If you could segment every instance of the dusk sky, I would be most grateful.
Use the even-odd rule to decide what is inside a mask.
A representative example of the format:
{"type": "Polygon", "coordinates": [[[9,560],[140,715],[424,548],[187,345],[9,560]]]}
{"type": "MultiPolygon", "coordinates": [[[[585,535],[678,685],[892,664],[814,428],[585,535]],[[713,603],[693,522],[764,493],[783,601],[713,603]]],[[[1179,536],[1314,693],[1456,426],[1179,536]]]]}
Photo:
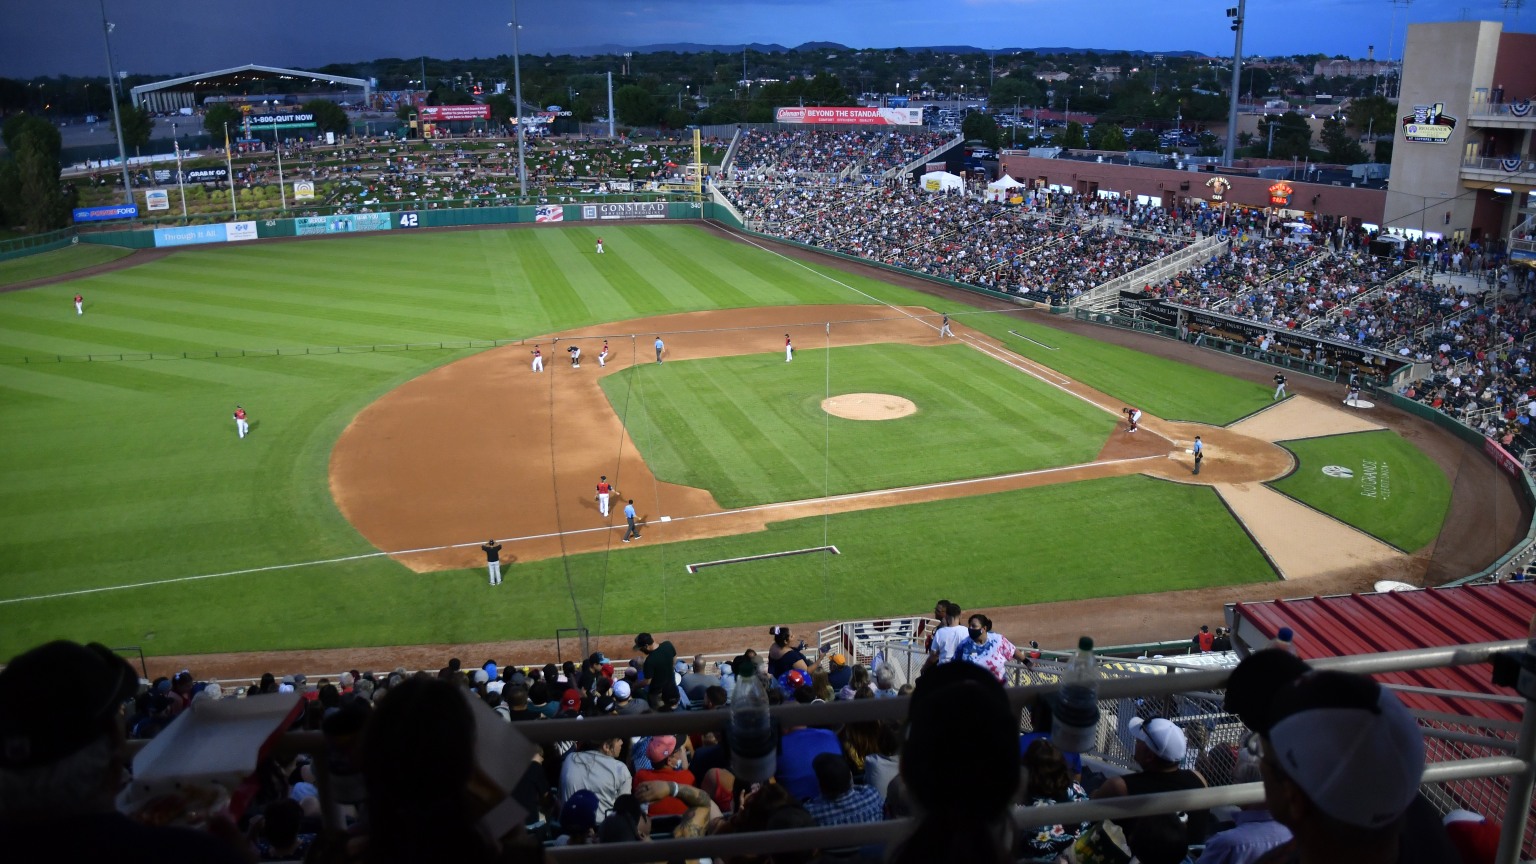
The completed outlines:
{"type": "MultiPolygon", "coordinates": [[[[737,0],[521,0],[523,53],[563,53],[590,46],[691,42],[711,44],[837,42],[856,48],[954,44],[991,48],[1048,46],[1198,51],[1218,55],[1230,54],[1233,39],[1223,11],[1238,0],[1097,0],[737,0]]],[[[201,72],[249,63],[304,67],[388,57],[471,58],[511,53],[511,0],[267,0],[250,4],[215,0],[107,0],[107,18],[114,22],[113,45],[119,67],[144,75],[201,72]]],[[[1244,54],[1326,53],[1362,57],[1373,43],[1378,57],[1400,56],[1406,23],[1466,19],[1503,20],[1509,30],[1536,31],[1536,8],[1506,13],[1500,0],[1283,0],[1250,0],[1244,54]]],[[[101,75],[105,67],[99,0],[3,0],[4,25],[0,27],[0,76],[27,78],[38,75],[101,75]]]]}

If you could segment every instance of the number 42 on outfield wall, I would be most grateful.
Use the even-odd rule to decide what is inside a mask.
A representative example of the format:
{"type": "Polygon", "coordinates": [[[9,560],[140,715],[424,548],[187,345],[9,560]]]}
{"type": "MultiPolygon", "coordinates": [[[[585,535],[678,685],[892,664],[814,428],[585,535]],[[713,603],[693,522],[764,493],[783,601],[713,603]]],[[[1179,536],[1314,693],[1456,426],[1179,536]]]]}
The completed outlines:
{"type": "Polygon", "coordinates": [[[406,211],[399,214],[399,228],[414,228],[420,225],[418,213],[406,211]]]}

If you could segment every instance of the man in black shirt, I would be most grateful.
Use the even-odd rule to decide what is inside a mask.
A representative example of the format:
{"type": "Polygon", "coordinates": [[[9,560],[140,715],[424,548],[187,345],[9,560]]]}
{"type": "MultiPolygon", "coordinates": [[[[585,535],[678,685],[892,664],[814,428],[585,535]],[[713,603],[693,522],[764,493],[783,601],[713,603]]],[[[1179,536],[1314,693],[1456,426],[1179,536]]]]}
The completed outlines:
{"type": "Polygon", "coordinates": [[[490,585],[495,586],[501,584],[501,577],[499,556],[502,546],[492,539],[481,547],[487,558],[490,585]]]}

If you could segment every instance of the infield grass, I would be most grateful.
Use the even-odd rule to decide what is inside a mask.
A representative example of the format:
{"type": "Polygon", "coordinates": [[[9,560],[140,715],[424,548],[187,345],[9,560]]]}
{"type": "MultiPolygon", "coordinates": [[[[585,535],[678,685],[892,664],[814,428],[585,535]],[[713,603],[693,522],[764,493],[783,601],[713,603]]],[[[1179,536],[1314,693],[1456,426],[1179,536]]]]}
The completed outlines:
{"type": "MultiPolygon", "coordinates": [[[[382,557],[302,567],[292,565],[375,552],[335,509],[326,479],[330,451],[342,429],[363,407],[401,383],[467,354],[466,341],[525,337],[612,320],[710,308],[880,301],[935,306],[928,295],[818,265],[808,266],[690,225],[601,226],[608,254],[591,254],[597,231],[582,225],[550,228],[377,235],[276,244],[225,245],[182,251],[143,265],[0,296],[0,519],[0,657],[57,636],[143,646],[149,654],[541,636],[572,621],[560,561],[513,568],[507,585],[527,585],[529,603],[489,607],[474,573],[417,575],[382,557]],[[251,411],[253,435],[237,441],[230,414],[237,402],[251,411]],[[78,291],[91,303],[77,318],[69,299],[78,291]],[[231,576],[215,574],[265,567],[280,569],[231,576]]],[[[1019,327],[1064,346],[1041,360],[1060,369],[1077,362],[1089,384],[1163,415],[1158,403],[1117,387],[1122,375],[1166,397],[1168,406],[1230,386],[1223,376],[1176,365],[1167,376],[1143,382],[1137,353],[1033,327],[1007,315],[966,322],[993,331],[1019,327]]],[[[931,570],[911,571],[930,586],[976,579],[974,553],[994,545],[991,505],[950,502],[911,528],[937,544],[931,570]]],[[[1015,512],[1016,533],[1034,546],[1100,546],[1111,533],[1140,538],[1144,531],[1124,531],[1119,502],[1105,498],[1117,530],[1083,524],[1059,541],[1036,531],[1039,512],[1015,512]]],[[[883,527],[870,532],[891,545],[882,565],[896,571],[914,553],[883,527]]],[[[756,622],[780,618],[780,608],[754,596],[756,622]]],[[[1220,567],[1189,568],[1190,579],[1228,579],[1220,567]]],[[[983,563],[1005,572],[1023,551],[1005,544],[1012,553],[983,563]]],[[[835,613],[862,616],[869,604],[862,600],[835,613]]],[[[858,517],[879,526],[885,510],[858,517]]],[[[1112,578],[1095,563],[1092,579],[1112,578]]]]}
{"type": "MultiPolygon", "coordinates": [[[[132,254],[133,250],[114,246],[91,244],[77,244],[46,252],[0,262],[0,287],[68,273],[111,262],[132,254]]],[[[88,296],[87,303],[88,311],[92,302],[88,296]]]]}
{"type": "Polygon", "coordinates": [[[1111,414],[962,344],[926,348],[896,343],[814,350],[799,348],[792,363],[784,362],[782,352],[637,366],[602,379],[602,387],[659,480],[709,489],[726,508],[1017,472],[1092,461],[1117,422],[1111,414]],[[823,398],[850,393],[881,393],[909,398],[919,407],[916,414],[891,420],[861,421],[833,417],[821,408],[823,398]]]}
{"type": "Polygon", "coordinates": [[[1304,503],[1356,527],[1410,554],[1435,540],[1450,508],[1451,485],[1436,463],[1395,432],[1380,430],[1283,442],[1297,457],[1297,470],[1272,484],[1276,489],[1304,503]],[[1325,466],[1339,466],[1354,472],[1348,479],[1324,474],[1325,466]]]}

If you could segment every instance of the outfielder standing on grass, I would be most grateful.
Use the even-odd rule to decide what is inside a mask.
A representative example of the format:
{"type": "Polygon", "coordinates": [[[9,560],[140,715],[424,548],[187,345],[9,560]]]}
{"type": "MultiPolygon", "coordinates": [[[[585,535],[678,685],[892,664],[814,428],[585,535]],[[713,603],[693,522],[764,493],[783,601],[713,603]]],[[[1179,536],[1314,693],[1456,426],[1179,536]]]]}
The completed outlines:
{"type": "Polygon", "coordinates": [[[83,295],[77,293],[74,297],[74,304],[77,315],[83,315],[83,295]]]}
{"type": "Polygon", "coordinates": [[[610,509],[610,498],[615,492],[614,488],[607,480],[606,475],[602,475],[596,487],[596,499],[599,504],[600,513],[602,517],[608,518],[610,509]]]}
{"type": "Polygon", "coordinates": [[[502,581],[500,567],[499,555],[502,545],[491,539],[480,548],[486,555],[488,564],[489,580],[491,586],[499,585],[502,581]]]}
{"type": "Polygon", "coordinates": [[[249,426],[245,409],[241,406],[237,405],[233,413],[233,417],[237,427],[238,437],[242,439],[248,434],[249,426]]]}
{"type": "Polygon", "coordinates": [[[785,341],[785,350],[786,362],[791,362],[793,358],[793,348],[791,339],[789,334],[785,334],[786,343],[785,341]]]}

